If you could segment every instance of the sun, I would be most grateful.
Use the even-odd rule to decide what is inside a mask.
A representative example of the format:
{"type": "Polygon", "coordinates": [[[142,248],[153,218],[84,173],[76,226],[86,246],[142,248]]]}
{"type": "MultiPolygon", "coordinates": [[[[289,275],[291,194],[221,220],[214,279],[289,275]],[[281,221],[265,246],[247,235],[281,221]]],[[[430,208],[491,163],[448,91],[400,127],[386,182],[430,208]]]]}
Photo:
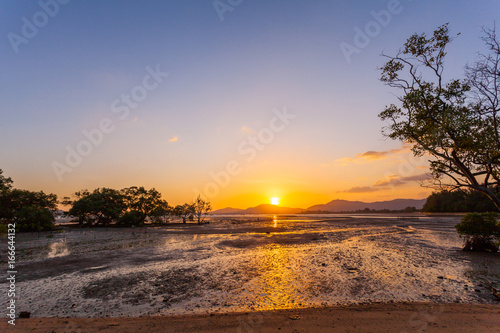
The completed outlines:
{"type": "Polygon", "coordinates": [[[269,199],[271,200],[270,201],[272,205],[279,205],[280,201],[280,198],[274,197],[269,199]]]}

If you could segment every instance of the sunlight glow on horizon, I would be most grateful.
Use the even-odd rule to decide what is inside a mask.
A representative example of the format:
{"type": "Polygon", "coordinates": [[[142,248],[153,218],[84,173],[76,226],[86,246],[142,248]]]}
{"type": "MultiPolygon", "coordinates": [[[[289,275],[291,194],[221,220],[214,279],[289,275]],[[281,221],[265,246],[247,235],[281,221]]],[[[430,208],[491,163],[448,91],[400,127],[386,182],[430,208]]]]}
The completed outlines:
{"type": "Polygon", "coordinates": [[[274,205],[279,205],[280,203],[280,198],[274,197],[272,198],[270,198],[271,204],[274,205]]]}

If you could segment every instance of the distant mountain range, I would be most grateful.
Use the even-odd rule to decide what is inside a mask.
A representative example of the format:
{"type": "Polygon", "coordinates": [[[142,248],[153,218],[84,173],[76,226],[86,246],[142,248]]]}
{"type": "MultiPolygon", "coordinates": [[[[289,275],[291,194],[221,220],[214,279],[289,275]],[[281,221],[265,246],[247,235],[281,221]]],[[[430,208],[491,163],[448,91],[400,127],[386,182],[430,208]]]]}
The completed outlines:
{"type": "Polygon", "coordinates": [[[359,201],[335,200],[325,204],[315,205],[306,209],[283,207],[269,204],[265,204],[245,209],[232,208],[230,207],[213,211],[209,214],[219,215],[228,214],[296,214],[311,211],[336,212],[347,211],[353,211],[362,210],[368,208],[371,210],[381,210],[385,209],[392,210],[402,210],[408,207],[414,207],[421,210],[427,199],[416,200],[418,199],[396,199],[389,201],[383,201],[368,203],[359,201]]]}
{"type": "Polygon", "coordinates": [[[306,210],[299,208],[291,208],[268,204],[263,204],[258,206],[245,209],[230,208],[230,207],[210,212],[210,214],[222,215],[225,214],[295,214],[300,213],[306,210]]]}
{"type": "Polygon", "coordinates": [[[310,206],[307,210],[312,211],[329,211],[333,212],[362,210],[366,208],[373,210],[380,210],[384,209],[395,210],[402,210],[408,207],[414,207],[417,209],[421,209],[427,200],[425,199],[418,200],[414,199],[397,199],[389,201],[382,201],[369,203],[358,201],[334,200],[326,204],[310,206]]]}

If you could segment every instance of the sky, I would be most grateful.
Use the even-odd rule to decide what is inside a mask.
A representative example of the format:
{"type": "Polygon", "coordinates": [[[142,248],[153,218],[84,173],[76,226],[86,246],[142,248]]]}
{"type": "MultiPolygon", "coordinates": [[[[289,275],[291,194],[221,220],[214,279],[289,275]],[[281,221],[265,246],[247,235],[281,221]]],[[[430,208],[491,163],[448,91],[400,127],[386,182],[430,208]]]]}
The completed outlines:
{"type": "Polygon", "coordinates": [[[14,180],[14,187],[54,193],[62,198],[82,189],[109,187],[119,189],[131,186],[155,187],[171,205],[192,201],[198,193],[207,198],[215,209],[227,207],[245,208],[269,202],[272,197],[278,197],[282,206],[304,208],[336,199],[378,201],[400,198],[425,198],[432,191],[419,185],[428,170],[426,158],[413,158],[408,146],[384,137],[381,131],[384,124],[377,116],[385,106],[396,102],[397,91],[381,84],[379,67],[385,63],[381,53],[394,54],[413,33],[431,32],[448,21],[452,35],[460,33],[448,49],[445,77],[462,79],[465,63],[472,62],[484,46],[480,39],[482,26],[491,27],[500,17],[500,2],[496,0],[474,2],[461,0],[426,1],[408,0],[371,1],[275,0],[80,1],[74,0],[7,1],[0,1],[0,168],[14,180]]]}

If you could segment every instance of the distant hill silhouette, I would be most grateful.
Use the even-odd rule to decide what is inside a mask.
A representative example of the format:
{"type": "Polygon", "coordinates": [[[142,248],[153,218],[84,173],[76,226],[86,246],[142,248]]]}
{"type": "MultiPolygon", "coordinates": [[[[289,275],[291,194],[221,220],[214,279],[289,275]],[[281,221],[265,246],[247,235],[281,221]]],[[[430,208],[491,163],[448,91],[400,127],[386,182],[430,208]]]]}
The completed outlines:
{"type": "Polygon", "coordinates": [[[392,210],[402,210],[408,207],[414,207],[421,210],[427,199],[416,200],[418,199],[396,199],[389,201],[384,201],[368,203],[359,201],[335,200],[325,204],[316,205],[312,206],[307,209],[283,207],[269,204],[263,204],[258,206],[245,209],[239,209],[230,207],[213,211],[209,214],[219,215],[228,214],[296,214],[307,211],[339,212],[344,211],[354,211],[361,210],[368,208],[371,210],[381,210],[385,209],[392,210]]]}
{"type": "Polygon", "coordinates": [[[416,200],[418,199],[396,199],[389,201],[384,201],[368,203],[359,201],[338,200],[334,200],[326,204],[316,205],[310,207],[306,210],[315,211],[328,211],[332,212],[351,211],[364,210],[362,209],[368,208],[372,210],[380,210],[384,209],[393,210],[402,210],[408,207],[414,207],[417,209],[422,209],[427,199],[416,200]]]}
{"type": "Polygon", "coordinates": [[[221,215],[228,214],[241,214],[242,209],[227,207],[228,208],[221,209],[214,211],[210,212],[210,214],[217,214],[221,215]]]}
{"type": "Polygon", "coordinates": [[[291,208],[268,204],[263,204],[258,206],[245,209],[224,208],[219,210],[213,211],[209,214],[215,214],[219,215],[226,214],[296,214],[305,211],[305,209],[297,208],[291,208]]]}

